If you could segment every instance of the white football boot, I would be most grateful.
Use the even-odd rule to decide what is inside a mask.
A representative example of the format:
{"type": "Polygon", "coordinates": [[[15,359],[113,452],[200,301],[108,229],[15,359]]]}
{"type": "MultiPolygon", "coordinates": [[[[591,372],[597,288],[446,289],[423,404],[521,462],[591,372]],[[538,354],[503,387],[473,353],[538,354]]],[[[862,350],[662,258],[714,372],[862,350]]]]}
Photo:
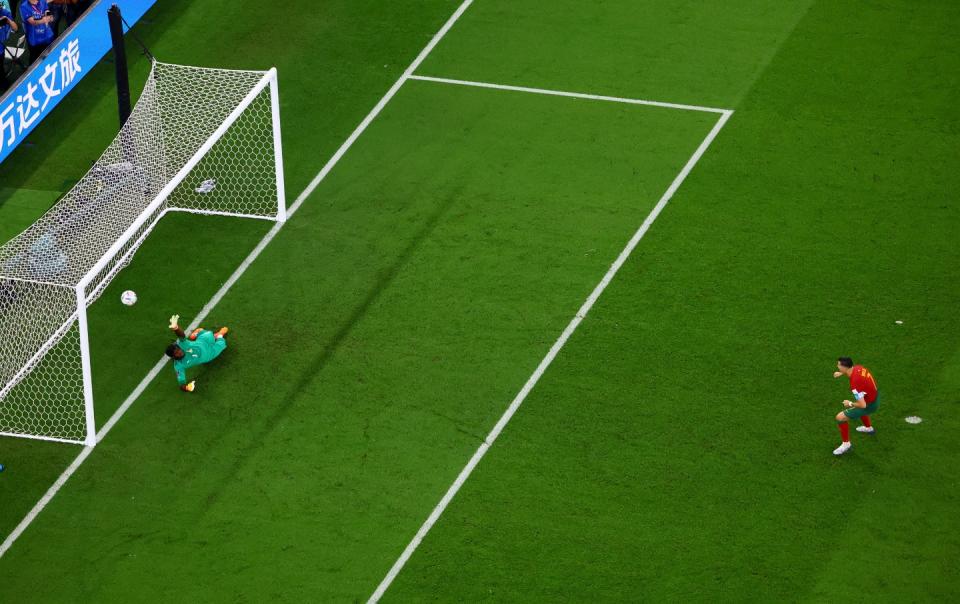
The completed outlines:
{"type": "Polygon", "coordinates": [[[852,448],[852,444],[849,442],[843,442],[840,446],[833,451],[834,456],[839,456],[844,454],[852,448]]]}

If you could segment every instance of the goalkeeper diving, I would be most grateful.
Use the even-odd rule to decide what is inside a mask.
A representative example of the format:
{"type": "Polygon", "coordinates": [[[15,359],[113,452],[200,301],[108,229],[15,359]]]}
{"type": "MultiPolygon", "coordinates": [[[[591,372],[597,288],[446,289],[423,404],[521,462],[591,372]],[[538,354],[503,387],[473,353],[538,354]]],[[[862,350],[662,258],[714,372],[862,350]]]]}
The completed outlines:
{"type": "Polygon", "coordinates": [[[169,327],[177,335],[177,340],[166,348],[166,355],[173,359],[173,367],[175,371],[180,389],[186,392],[193,392],[196,387],[196,380],[187,382],[186,370],[191,367],[208,363],[216,358],[226,349],[227,345],[225,336],[229,331],[227,327],[221,327],[218,331],[214,332],[199,327],[187,335],[179,325],[179,315],[173,315],[170,319],[169,327]]]}

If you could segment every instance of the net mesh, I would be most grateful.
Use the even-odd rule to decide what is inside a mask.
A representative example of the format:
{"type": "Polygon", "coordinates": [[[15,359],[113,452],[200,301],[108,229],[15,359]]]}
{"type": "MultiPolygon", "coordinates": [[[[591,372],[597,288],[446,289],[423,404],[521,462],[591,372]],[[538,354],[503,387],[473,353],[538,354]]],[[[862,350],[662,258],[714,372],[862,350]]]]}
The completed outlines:
{"type": "Polygon", "coordinates": [[[264,91],[255,98],[245,111],[242,120],[238,120],[204,156],[188,177],[171,194],[167,202],[170,208],[188,211],[214,211],[231,214],[275,218],[278,206],[273,144],[270,91],[264,91]]]}
{"type": "Polygon", "coordinates": [[[89,172],[33,225],[0,248],[0,336],[5,345],[0,351],[0,433],[82,440],[85,419],[82,370],[77,322],[76,288],[81,287],[87,304],[92,303],[130,260],[160,218],[169,210],[249,216],[277,219],[281,201],[278,196],[271,99],[267,72],[199,68],[155,62],[139,99],[124,127],[89,172]]]}
{"type": "Polygon", "coordinates": [[[4,385],[0,393],[0,432],[21,435],[34,435],[67,440],[82,441],[85,434],[85,413],[83,393],[83,378],[76,313],[77,305],[75,290],[61,286],[8,280],[0,284],[0,342],[4,343],[0,358],[0,384],[4,385]]]}

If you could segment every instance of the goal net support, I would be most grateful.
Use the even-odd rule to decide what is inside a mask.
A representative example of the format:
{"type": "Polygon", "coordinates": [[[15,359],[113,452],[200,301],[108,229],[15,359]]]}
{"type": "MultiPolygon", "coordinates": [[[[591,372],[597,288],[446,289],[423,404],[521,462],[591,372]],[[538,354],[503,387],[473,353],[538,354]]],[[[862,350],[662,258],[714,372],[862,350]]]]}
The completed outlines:
{"type": "Polygon", "coordinates": [[[0,435],[95,445],[96,437],[87,310],[132,257],[162,216],[172,211],[257,218],[281,222],[286,218],[280,139],[279,104],[276,69],[264,72],[200,68],[154,62],[142,94],[124,127],[87,174],[27,230],[0,247],[0,435]]]}

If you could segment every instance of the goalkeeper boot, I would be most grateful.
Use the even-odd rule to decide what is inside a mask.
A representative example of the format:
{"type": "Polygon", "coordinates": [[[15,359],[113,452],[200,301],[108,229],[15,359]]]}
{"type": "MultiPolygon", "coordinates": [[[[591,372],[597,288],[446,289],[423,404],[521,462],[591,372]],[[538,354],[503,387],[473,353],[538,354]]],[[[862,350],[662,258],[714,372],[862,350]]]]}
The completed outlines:
{"type": "Polygon", "coordinates": [[[219,329],[215,334],[216,339],[217,338],[223,338],[229,332],[229,328],[225,326],[219,329]]]}
{"type": "Polygon", "coordinates": [[[191,332],[189,336],[189,340],[194,341],[196,340],[199,334],[203,331],[203,327],[198,327],[191,332]]]}

